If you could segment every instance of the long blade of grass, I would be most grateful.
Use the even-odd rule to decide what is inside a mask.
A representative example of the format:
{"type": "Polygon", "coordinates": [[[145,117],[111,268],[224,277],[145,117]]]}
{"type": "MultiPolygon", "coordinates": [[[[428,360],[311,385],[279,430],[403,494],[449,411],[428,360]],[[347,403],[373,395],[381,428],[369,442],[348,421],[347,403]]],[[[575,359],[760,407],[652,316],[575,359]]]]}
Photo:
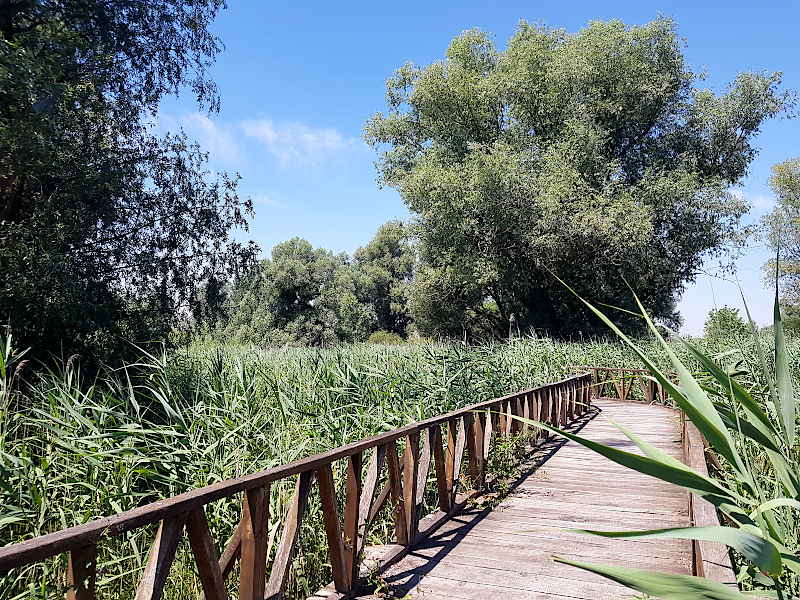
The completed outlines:
{"type": "Polygon", "coordinates": [[[788,354],[785,341],[778,297],[776,289],[774,309],[775,368],[777,392],[780,412],[784,426],[786,439],[789,447],[793,446],[795,439],[795,400],[788,360],[788,354]]]}
{"type": "MultiPolygon", "coordinates": [[[[541,428],[576,442],[621,465],[637,471],[680,486],[707,499],[719,507],[737,503],[752,504],[752,501],[724,487],[711,478],[703,475],[671,457],[669,461],[662,461],[646,456],[631,453],[590,440],[581,437],[544,423],[512,415],[512,417],[530,425],[541,428]]],[[[750,519],[745,515],[744,523],[749,523],[750,519]]]]}
{"type": "Polygon", "coordinates": [[[649,357],[603,313],[581,297],[565,283],[559,279],[563,285],[579,298],[586,306],[604,322],[630,347],[645,364],[651,373],[668,392],[687,416],[698,428],[714,449],[726,459],[733,467],[741,481],[750,488],[754,489],[752,478],[741,458],[731,436],[710,400],[695,379],[678,358],[649,318],[638,297],[634,296],[644,318],[672,363],[679,376],[683,390],[676,386],[663,375],[649,357]]]}
{"type": "Polygon", "coordinates": [[[777,433],[774,426],[767,415],[761,407],[741,385],[733,379],[712,360],[705,354],[697,349],[693,344],[679,336],[675,336],[678,340],[687,350],[691,356],[701,364],[702,368],[708,372],[724,387],[729,389],[735,397],[752,416],[754,426],[758,426],[759,423],[771,433],[777,433]]]}
{"type": "Polygon", "coordinates": [[[574,566],[598,574],[649,596],[670,600],[751,600],[748,596],[719,582],[695,576],[656,572],[629,568],[580,562],[554,557],[557,562],[574,566]]]}
{"type": "Polygon", "coordinates": [[[686,539],[719,542],[740,552],[749,560],[762,571],[773,576],[777,576],[781,574],[782,564],[780,550],[769,540],[744,530],[727,527],[697,527],[669,528],[643,531],[613,532],[591,530],[569,529],[568,531],[601,537],[619,539],[686,539]]]}

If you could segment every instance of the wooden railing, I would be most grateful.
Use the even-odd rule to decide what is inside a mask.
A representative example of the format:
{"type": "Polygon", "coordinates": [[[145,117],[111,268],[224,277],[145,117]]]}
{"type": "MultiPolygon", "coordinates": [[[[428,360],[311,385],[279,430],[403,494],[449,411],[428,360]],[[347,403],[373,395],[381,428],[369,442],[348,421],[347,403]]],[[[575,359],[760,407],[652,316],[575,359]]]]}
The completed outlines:
{"type": "MultiPolygon", "coordinates": [[[[588,371],[592,376],[592,389],[595,397],[614,397],[626,400],[642,400],[651,404],[671,404],[670,396],[659,382],[652,378],[649,371],[641,369],[619,368],[587,366],[571,367],[572,372],[582,373],[588,371]],[[642,396],[638,396],[641,391],[642,396]],[[638,384],[635,388],[634,383],[638,384]]],[[[678,379],[676,373],[666,373],[672,382],[678,383],[678,379]]]]}
{"type": "MultiPolygon", "coordinates": [[[[495,437],[506,437],[527,428],[511,415],[527,417],[563,427],[589,409],[591,374],[585,372],[564,380],[481,403],[384,433],[291,463],[200,488],[138,508],[0,548],[0,574],[68,552],[67,600],[91,600],[95,599],[98,547],[105,540],[154,523],[160,524],[138,587],[135,600],[156,600],[161,597],[180,540],[185,530],[206,600],[226,600],[225,582],[239,560],[239,600],[279,598],[285,589],[307,502],[316,478],[326,532],[335,589],[343,593],[355,588],[359,575],[359,560],[370,524],[386,502],[392,502],[397,548],[383,559],[384,567],[398,559],[459,509],[485,485],[490,444],[495,437]],[[206,504],[242,493],[241,521],[221,555],[217,556],[205,511],[206,504]],[[285,518],[276,554],[268,570],[270,485],[283,479],[296,476],[295,492],[285,518]],[[339,513],[332,464],[341,459],[348,460],[343,517],[339,513]],[[434,466],[438,508],[420,521],[431,462],[434,466]],[[471,492],[456,495],[466,449],[471,492]],[[363,466],[367,452],[372,450],[365,476],[363,466]],[[397,448],[401,440],[405,448],[401,456],[397,448]],[[384,484],[376,496],[381,480],[384,484]]],[[[545,432],[535,434],[542,440],[545,432]]]]}

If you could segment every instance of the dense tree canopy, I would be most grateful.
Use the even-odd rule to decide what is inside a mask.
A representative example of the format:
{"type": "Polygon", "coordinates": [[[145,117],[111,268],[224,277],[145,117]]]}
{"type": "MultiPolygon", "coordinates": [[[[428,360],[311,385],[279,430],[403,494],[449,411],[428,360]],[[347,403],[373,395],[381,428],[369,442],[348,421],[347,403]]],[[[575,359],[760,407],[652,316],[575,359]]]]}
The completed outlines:
{"type": "Polygon", "coordinates": [[[368,245],[358,248],[352,259],[343,253],[337,254],[322,248],[313,248],[308,241],[298,238],[276,245],[270,259],[264,260],[235,283],[225,304],[224,316],[217,332],[222,338],[259,345],[327,345],[336,343],[366,341],[373,332],[385,332],[405,337],[411,320],[408,296],[410,281],[416,265],[415,253],[411,245],[407,226],[398,221],[391,221],[381,226],[368,245]]]}
{"type": "Polygon", "coordinates": [[[411,321],[409,302],[410,285],[416,264],[416,256],[411,244],[408,226],[400,221],[394,220],[381,226],[367,246],[359,248],[354,255],[353,265],[356,272],[356,289],[355,294],[360,302],[369,307],[372,314],[371,322],[368,327],[370,331],[384,331],[404,336],[411,321]]]}
{"type": "Polygon", "coordinates": [[[160,98],[189,86],[202,105],[215,109],[220,99],[207,71],[221,44],[207,29],[223,0],[66,0],[14,0],[0,4],[0,321],[9,324],[19,344],[41,349],[90,351],[108,355],[124,337],[135,342],[164,331],[178,316],[191,314],[202,286],[224,280],[252,260],[257,248],[230,241],[229,230],[246,227],[252,205],[236,197],[237,177],[212,176],[205,167],[206,157],[181,135],[155,136],[146,124],[155,114],[160,98]]]}
{"type": "MultiPolygon", "coordinates": [[[[679,318],[674,309],[686,282],[692,280],[704,257],[736,239],[738,222],[747,205],[726,191],[744,176],[756,150],[750,144],[763,121],[784,111],[790,96],[778,91],[779,74],[742,72],[722,95],[694,87],[700,78],[685,64],[672,19],[660,18],[643,26],[628,27],[619,21],[593,22],[576,34],[522,22],[505,51],[499,51],[487,35],[478,30],[466,31],[451,42],[444,60],[422,67],[409,63],[397,70],[387,83],[388,112],[370,117],[363,137],[379,151],[379,182],[397,188],[416,219],[422,263],[414,283],[413,306],[419,328],[427,333],[497,335],[508,331],[510,322],[560,335],[596,332],[597,322],[554,276],[559,277],[592,302],[632,308],[629,283],[653,315],[672,324],[679,318]]],[[[631,331],[639,321],[620,312],[615,318],[631,331]]]]}
{"type": "MultiPolygon", "coordinates": [[[[766,241],[771,250],[780,258],[778,265],[777,275],[782,287],[781,293],[786,303],[794,305],[800,304],[800,156],[774,165],[768,182],[776,198],[776,206],[763,220],[766,241]]],[[[766,280],[773,283],[776,275],[776,261],[773,259],[764,265],[766,280]]]]}

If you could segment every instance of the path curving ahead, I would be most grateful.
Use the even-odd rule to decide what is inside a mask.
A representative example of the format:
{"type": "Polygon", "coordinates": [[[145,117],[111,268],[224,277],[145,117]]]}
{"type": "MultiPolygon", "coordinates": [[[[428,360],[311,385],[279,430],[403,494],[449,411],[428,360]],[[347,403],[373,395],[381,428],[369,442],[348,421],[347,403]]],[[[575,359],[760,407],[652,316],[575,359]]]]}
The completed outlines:
{"type": "MultiPolygon", "coordinates": [[[[474,506],[451,519],[381,576],[383,581],[394,590],[395,598],[410,597],[421,600],[466,599],[595,599],[609,600],[635,597],[633,591],[591,573],[552,561],[552,555],[584,561],[686,574],[692,574],[692,542],[687,540],[611,540],[561,531],[564,527],[616,531],[691,526],[688,493],[678,487],[628,470],[572,442],[556,439],[541,445],[527,463],[507,499],[494,509],[474,506]]],[[[599,398],[592,403],[602,412],[600,417],[591,411],[568,428],[590,439],[630,451],[639,450],[602,417],[607,416],[681,461],[682,455],[680,413],[662,406],[599,398]]]]}

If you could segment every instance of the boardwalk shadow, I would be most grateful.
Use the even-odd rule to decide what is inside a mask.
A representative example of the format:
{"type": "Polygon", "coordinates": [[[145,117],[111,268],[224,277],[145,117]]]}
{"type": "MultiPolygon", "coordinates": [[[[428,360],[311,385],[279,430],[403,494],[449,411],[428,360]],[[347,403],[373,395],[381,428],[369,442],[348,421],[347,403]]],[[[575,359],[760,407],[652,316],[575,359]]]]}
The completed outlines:
{"type": "MultiPolygon", "coordinates": [[[[495,510],[502,510],[502,501],[499,505],[484,507],[477,504],[468,507],[445,523],[436,531],[418,544],[413,551],[396,564],[388,568],[381,578],[391,591],[393,597],[402,598],[413,591],[425,575],[429,573],[484,519],[495,510]]],[[[551,436],[549,439],[537,445],[525,460],[518,465],[518,475],[509,482],[507,497],[511,495],[521,484],[568,442],[565,438],[551,436]]],[[[576,434],[601,412],[594,408],[571,423],[565,430],[576,434]]]]}

